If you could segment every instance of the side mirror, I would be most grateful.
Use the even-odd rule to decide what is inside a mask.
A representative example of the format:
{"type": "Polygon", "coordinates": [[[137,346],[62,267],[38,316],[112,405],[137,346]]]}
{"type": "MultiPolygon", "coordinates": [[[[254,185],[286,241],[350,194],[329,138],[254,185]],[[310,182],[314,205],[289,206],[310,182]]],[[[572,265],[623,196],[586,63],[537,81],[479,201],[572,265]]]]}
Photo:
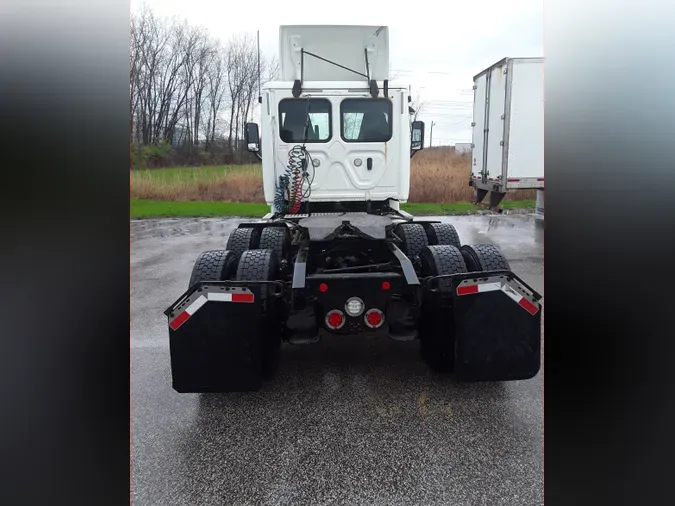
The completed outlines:
{"type": "Polygon", "coordinates": [[[258,125],[255,123],[245,123],[245,141],[248,151],[256,153],[260,151],[260,141],[258,125]]]}
{"type": "Polygon", "coordinates": [[[423,149],[424,145],[424,132],[425,126],[424,122],[420,121],[413,121],[412,125],[411,138],[411,151],[415,152],[423,149]]]}

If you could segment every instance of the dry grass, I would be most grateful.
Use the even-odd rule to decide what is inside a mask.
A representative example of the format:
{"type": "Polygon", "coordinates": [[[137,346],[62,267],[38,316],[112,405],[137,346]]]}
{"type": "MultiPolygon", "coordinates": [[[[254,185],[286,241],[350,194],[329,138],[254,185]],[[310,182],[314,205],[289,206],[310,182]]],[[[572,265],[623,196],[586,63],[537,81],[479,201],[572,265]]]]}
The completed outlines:
{"type": "Polygon", "coordinates": [[[243,165],[241,166],[215,166],[144,170],[132,171],[131,178],[131,192],[133,198],[168,201],[223,201],[253,203],[260,203],[264,202],[261,165],[243,165]]]}
{"type": "MultiPolygon", "coordinates": [[[[474,191],[468,184],[471,171],[471,154],[457,154],[453,149],[445,147],[437,148],[428,148],[416,154],[411,161],[411,175],[410,202],[438,203],[472,201],[474,197],[474,191]]],[[[527,200],[536,198],[536,190],[517,190],[507,194],[506,200],[527,200]]]]}
{"type": "Polygon", "coordinates": [[[264,198],[261,175],[251,172],[242,172],[232,171],[217,178],[191,181],[183,180],[174,180],[164,181],[148,178],[136,178],[132,173],[131,192],[133,197],[141,199],[172,201],[221,201],[255,203],[264,202],[264,198]]]}
{"type": "Polygon", "coordinates": [[[411,161],[411,177],[410,202],[427,202],[432,203],[470,201],[473,197],[473,191],[468,185],[470,170],[470,155],[457,155],[454,150],[439,148],[428,148],[416,154],[411,161]]]}
{"type": "MultiPolygon", "coordinates": [[[[221,201],[255,203],[264,202],[261,168],[258,164],[251,166],[227,166],[133,171],[131,178],[131,193],[134,198],[142,199],[172,201],[221,201]]],[[[469,201],[473,200],[473,191],[468,185],[470,170],[470,155],[457,155],[451,148],[428,148],[415,155],[411,162],[411,181],[410,202],[443,203],[469,201]]],[[[535,199],[535,192],[531,190],[520,190],[509,193],[507,200],[535,199]]]]}

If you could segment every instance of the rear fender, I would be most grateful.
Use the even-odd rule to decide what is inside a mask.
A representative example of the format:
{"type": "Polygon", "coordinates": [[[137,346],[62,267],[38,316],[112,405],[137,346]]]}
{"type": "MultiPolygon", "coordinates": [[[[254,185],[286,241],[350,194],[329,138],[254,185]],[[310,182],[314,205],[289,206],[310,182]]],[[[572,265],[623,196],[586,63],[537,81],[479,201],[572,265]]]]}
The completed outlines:
{"type": "Polygon", "coordinates": [[[540,369],[541,337],[541,296],[514,273],[506,270],[478,272],[438,276],[424,279],[427,290],[438,298],[443,306],[452,308],[455,326],[455,374],[460,381],[500,381],[528,379],[536,375],[540,369]],[[439,283],[442,277],[447,279],[439,283]]]}

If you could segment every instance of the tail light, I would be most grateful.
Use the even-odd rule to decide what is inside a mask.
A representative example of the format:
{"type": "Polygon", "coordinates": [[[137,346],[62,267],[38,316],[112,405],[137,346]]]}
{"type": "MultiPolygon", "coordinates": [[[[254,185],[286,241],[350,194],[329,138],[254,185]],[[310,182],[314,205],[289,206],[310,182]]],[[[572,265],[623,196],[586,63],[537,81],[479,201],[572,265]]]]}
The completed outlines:
{"type": "Polygon", "coordinates": [[[384,322],[384,316],[383,312],[378,309],[374,308],[369,310],[365,314],[364,319],[367,326],[371,328],[377,328],[381,327],[384,322]]]}
{"type": "Polygon", "coordinates": [[[345,322],[345,315],[339,310],[330,310],[326,315],[325,320],[326,325],[329,329],[334,330],[341,328],[345,322]]]}

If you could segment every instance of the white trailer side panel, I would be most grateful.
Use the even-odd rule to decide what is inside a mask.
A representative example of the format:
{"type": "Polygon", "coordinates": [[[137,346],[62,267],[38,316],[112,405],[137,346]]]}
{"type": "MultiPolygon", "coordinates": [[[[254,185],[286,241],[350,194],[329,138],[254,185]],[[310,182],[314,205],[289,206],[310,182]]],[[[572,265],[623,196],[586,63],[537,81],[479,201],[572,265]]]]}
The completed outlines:
{"type": "Polygon", "coordinates": [[[504,135],[507,76],[505,71],[508,63],[504,62],[504,64],[496,67],[491,70],[489,83],[488,110],[488,136],[485,165],[488,179],[495,179],[502,175],[503,167],[504,135]]]}
{"type": "Polygon", "coordinates": [[[544,188],[544,115],[543,58],[522,58],[511,60],[509,67],[509,103],[507,107],[508,126],[505,138],[506,158],[504,178],[507,182],[507,188],[544,188]]]}
{"type": "Polygon", "coordinates": [[[473,124],[472,129],[472,176],[480,178],[483,167],[484,137],[486,102],[486,88],[487,82],[486,73],[476,77],[474,84],[473,124]]]}

